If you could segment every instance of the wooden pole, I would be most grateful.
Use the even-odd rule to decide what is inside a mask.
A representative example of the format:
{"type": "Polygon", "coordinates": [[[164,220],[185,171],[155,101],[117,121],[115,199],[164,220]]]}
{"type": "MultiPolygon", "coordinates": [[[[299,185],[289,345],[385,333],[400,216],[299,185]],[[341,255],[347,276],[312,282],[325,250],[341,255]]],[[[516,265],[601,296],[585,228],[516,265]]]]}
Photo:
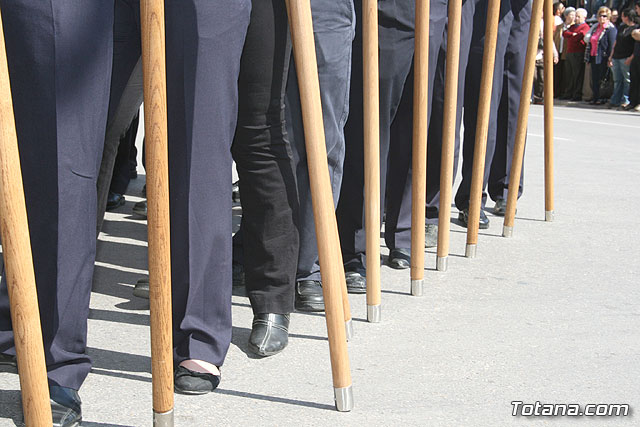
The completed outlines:
{"type": "Polygon", "coordinates": [[[323,283],[323,291],[336,407],[338,411],[350,411],[353,407],[352,386],[343,315],[343,296],[341,287],[346,287],[332,193],[329,176],[315,48],[310,0],[286,0],[287,5],[294,55],[299,85],[311,190],[321,272],[323,283]]]}
{"type": "Polygon", "coordinates": [[[553,163],[554,159],[553,124],[554,92],[554,75],[553,70],[554,66],[553,57],[553,36],[554,26],[553,5],[552,0],[545,0],[544,11],[544,149],[545,171],[545,220],[549,222],[553,221],[554,217],[554,179],[553,175],[554,169],[553,163]]]}
{"type": "Polygon", "coordinates": [[[14,338],[18,364],[25,426],[51,426],[52,420],[41,326],[24,193],[7,60],[2,20],[0,15],[0,229],[14,338]]]}
{"type": "Polygon", "coordinates": [[[365,200],[366,250],[367,267],[366,276],[367,312],[367,321],[374,323],[380,322],[381,316],[380,250],[380,137],[379,102],[378,17],[377,0],[363,0],[362,8],[363,26],[363,66],[364,96],[363,100],[364,114],[365,200]]]}
{"type": "Polygon", "coordinates": [[[483,63],[479,97],[474,154],[467,226],[467,239],[465,257],[472,258],[476,256],[477,245],[478,241],[479,221],[482,204],[482,193],[484,181],[485,162],[490,116],[496,54],[496,49],[500,11],[500,0],[489,0],[485,36],[483,63]]]}
{"type": "Polygon", "coordinates": [[[439,220],[438,233],[437,258],[436,267],[438,271],[446,271],[449,251],[450,224],[454,158],[457,108],[458,82],[460,49],[461,17],[462,0],[449,0],[448,5],[448,27],[446,61],[444,109],[440,186],[439,220]]]}
{"type": "Polygon", "coordinates": [[[145,123],[148,212],[148,239],[150,294],[150,314],[154,426],[173,426],[173,415],[174,399],[171,292],[171,277],[168,160],[165,33],[164,0],[141,0],[141,22],[145,123]]]}
{"type": "Polygon", "coordinates": [[[428,113],[429,22],[430,6],[430,0],[416,0],[415,44],[414,63],[414,93],[413,106],[414,110],[413,125],[412,158],[412,203],[411,266],[411,294],[415,296],[423,295],[424,271],[424,264],[426,188],[428,113]]]}
{"type": "Polygon", "coordinates": [[[509,183],[507,201],[507,205],[502,233],[504,237],[512,237],[519,186],[523,159],[531,97],[531,93],[535,68],[535,59],[537,52],[540,25],[544,0],[533,0],[530,28],[526,54],[517,125],[511,170],[509,177],[509,183]]]}

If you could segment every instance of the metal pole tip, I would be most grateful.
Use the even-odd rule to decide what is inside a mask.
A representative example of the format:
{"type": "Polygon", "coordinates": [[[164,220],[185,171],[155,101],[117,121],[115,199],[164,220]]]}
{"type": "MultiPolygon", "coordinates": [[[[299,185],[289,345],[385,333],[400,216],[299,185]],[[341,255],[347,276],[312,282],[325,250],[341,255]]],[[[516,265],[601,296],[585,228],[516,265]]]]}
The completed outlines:
{"type": "Polygon", "coordinates": [[[411,295],[414,296],[422,296],[423,294],[424,281],[425,280],[422,279],[418,280],[411,280],[411,295]]]}
{"type": "Polygon", "coordinates": [[[367,305],[367,321],[370,323],[379,323],[381,320],[381,305],[379,304],[377,305],[367,305]]]}
{"type": "Polygon", "coordinates": [[[348,412],[352,410],[354,405],[353,396],[352,386],[350,384],[348,387],[340,388],[334,388],[335,404],[336,409],[341,412],[348,412]]]}
{"type": "Polygon", "coordinates": [[[173,409],[169,411],[162,413],[154,411],[153,414],[153,427],[174,427],[174,413],[173,409]]]}
{"type": "Polygon", "coordinates": [[[546,211],[545,214],[545,221],[548,222],[553,222],[554,220],[554,211],[546,211]]]}
{"type": "Polygon", "coordinates": [[[511,226],[503,226],[503,231],[502,236],[506,238],[511,238],[513,235],[513,227],[511,226]]]}
{"type": "Polygon", "coordinates": [[[354,335],[354,331],[352,319],[349,319],[349,320],[345,322],[345,328],[346,340],[348,341],[352,340],[354,335]]]}
{"type": "Polygon", "coordinates": [[[466,247],[465,253],[465,257],[470,258],[474,258],[476,257],[477,245],[475,244],[467,244],[466,247]]]}
{"type": "Polygon", "coordinates": [[[446,257],[437,257],[436,267],[437,271],[446,272],[448,267],[448,257],[444,256],[446,257]]]}

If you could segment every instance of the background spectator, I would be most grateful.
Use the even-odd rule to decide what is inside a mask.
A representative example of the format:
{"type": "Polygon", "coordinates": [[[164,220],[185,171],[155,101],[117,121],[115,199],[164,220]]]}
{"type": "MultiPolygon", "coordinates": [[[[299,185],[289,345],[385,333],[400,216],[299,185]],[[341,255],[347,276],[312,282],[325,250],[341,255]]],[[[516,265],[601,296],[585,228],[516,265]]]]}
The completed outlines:
{"type": "Polygon", "coordinates": [[[605,7],[601,7],[597,12],[598,23],[591,28],[585,37],[586,46],[585,55],[585,60],[591,64],[591,81],[593,96],[591,100],[592,104],[599,105],[603,104],[608,100],[600,98],[600,83],[604,75],[609,64],[609,58],[612,52],[616,37],[617,31],[610,21],[611,12],[609,8],[605,7]]]}
{"type": "Polygon", "coordinates": [[[574,23],[562,34],[566,44],[565,66],[566,66],[567,83],[562,98],[574,101],[580,101],[582,98],[582,91],[585,69],[584,59],[585,45],[584,38],[589,30],[589,26],[585,22],[587,11],[582,8],[577,9],[574,23]]]}
{"type": "Polygon", "coordinates": [[[559,55],[559,62],[554,65],[554,97],[558,98],[562,96],[565,88],[569,85],[569,75],[566,71],[566,64],[567,44],[563,36],[564,31],[568,30],[570,26],[574,24],[576,13],[574,7],[567,7],[564,12],[564,20],[561,25],[557,25],[554,31],[554,43],[559,55]]]}
{"type": "Polygon", "coordinates": [[[614,91],[610,101],[610,106],[621,106],[626,107],[629,103],[630,65],[633,59],[634,46],[635,42],[631,35],[632,31],[636,28],[635,20],[637,15],[632,9],[626,9],[622,11],[621,23],[614,46],[613,52],[609,64],[612,68],[614,81],[614,91]]]}

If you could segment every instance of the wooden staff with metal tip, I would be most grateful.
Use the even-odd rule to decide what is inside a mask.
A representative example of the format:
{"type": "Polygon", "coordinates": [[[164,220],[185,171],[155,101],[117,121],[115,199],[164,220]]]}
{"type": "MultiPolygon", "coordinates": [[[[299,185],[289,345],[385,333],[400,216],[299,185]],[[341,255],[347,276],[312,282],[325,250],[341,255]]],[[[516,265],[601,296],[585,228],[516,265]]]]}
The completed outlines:
{"type": "Polygon", "coordinates": [[[363,100],[364,120],[365,202],[366,252],[367,266],[366,279],[367,320],[372,323],[380,322],[381,318],[380,248],[380,149],[379,92],[378,28],[378,17],[377,0],[363,0],[362,6],[363,36],[363,66],[364,96],[363,100]]]}
{"type": "Polygon", "coordinates": [[[414,65],[414,87],[413,110],[414,108],[412,147],[412,192],[411,277],[411,294],[415,296],[423,295],[424,273],[424,263],[426,191],[427,145],[428,124],[429,30],[430,0],[416,0],[415,42],[414,65]]]}
{"type": "Polygon", "coordinates": [[[146,156],[148,211],[148,238],[150,297],[150,315],[153,403],[153,422],[155,427],[169,427],[174,425],[173,409],[174,403],[172,326],[171,293],[171,272],[168,167],[167,109],[164,0],[141,0],[141,27],[145,116],[146,156]]]}
{"type": "Polygon", "coordinates": [[[332,193],[329,176],[315,47],[310,0],[286,0],[294,55],[298,79],[308,162],[310,183],[323,287],[323,292],[333,380],[335,403],[337,411],[350,411],[353,407],[352,385],[343,314],[343,290],[346,286],[332,193]]]}
{"type": "Polygon", "coordinates": [[[482,208],[482,193],[484,181],[485,165],[485,160],[491,110],[491,101],[493,85],[499,20],[500,16],[500,0],[489,0],[485,36],[483,63],[480,88],[474,152],[467,227],[467,238],[465,256],[473,259],[476,255],[478,239],[480,213],[482,208]]]}
{"type": "Polygon", "coordinates": [[[449,0],[448,5],[448,27],[446,61],[444,107],[442,145],[440,188],[439,219],[438,228],[437,260],[436,267],[438,271],[447,271],[449,248],[451,207],[456,126],[459,67],[462,0],[449,0]]]}
{"type": "Polygon", "coordinates": [[[7,60],[1,15],[0,17],[0,229],[14,339],[18,366],[25,425],[41,427],[51,426],[52,420],[41,326],[24,193],[7,60]]]}
{"type": "Polygon", "coordinates": [[[512,157],[512,163],[509,178],[509,183],[506,209],[503,228],[503,237],[512,237],[520,179],[522,168],[523,159],[531,98],[531,93],[535,68],[535,58],[537,54],[537,50],[542,12],[544,0],[534,0],[533,2],[530,27],[525,62],[522,87],[520,95],[520,100],[515,140],[515,145],[512,157]]]}
{"type": "Polygon", "coordinates": [[[553,135],[554,81],[553,42],[554,21],[552,0],[545,0],[544,11],[544,120],[544,142],[545,188],[545,220],[550,223],[554,218],[554,181],[553,150],[554,146],[553,135]]]}

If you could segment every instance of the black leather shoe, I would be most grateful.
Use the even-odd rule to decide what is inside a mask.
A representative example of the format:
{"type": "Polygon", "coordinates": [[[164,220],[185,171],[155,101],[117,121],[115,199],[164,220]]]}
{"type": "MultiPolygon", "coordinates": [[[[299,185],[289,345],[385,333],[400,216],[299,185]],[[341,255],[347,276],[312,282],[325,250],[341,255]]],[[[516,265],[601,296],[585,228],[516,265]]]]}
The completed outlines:
{"type": "Polygon", "coordinates": [[[304,280],[296,282],[295,306],[296,310],[306,312],[320,312],[325,310],[321,283],[320,281],[312,280],[304,280]]]}
{"type": "Polygon", "coordinates": [[[134,287],[133,294],[134,296],[145,299],[149,299],[149,278],[147,275],[147,277],[139,279],[136,283],[134,287]]]}
{"type": "MultiPolygon", "coordinates": [[[[490,221],[483,210],[480,211],[479,225],[479,229],[488,229],[489,227],[490,221]]],[[[468,227],[468,217],[469,213],[468,209],[464,209],[459,212],[458,219],[463,223],[464,227],[468,227]]]]}
{"type": "Polygon", "coordinates": [[[366,293],[366,271],[363,265],[359,262],[352,262],[345,265],[345,275],[347,291],[348,293],[357,294],[362,294],[366,293]]]}
{"type": "Polygon", "coordinates": [[[221,376],[212,374],[196,372],[179,365],[174,374],[174,387],[177,393],[192,395],[197,395],[206,394],[216,389],[220,382],[221,376]]]}
{"type": "Polygon", "coordinates": [[[390,251],[388,262],[390,267],[396,269],[406,269],[410,267],[410,249],[397,248],[390,251]]]}
{"type": "Polygon", "coordinates": [[[125,204],[125,199],[123,195],[116,193],[110,191],[108,194],[107,201],[106,210],[109,211],[113,210],[125,204]]]}
{"type": "Polygon", "coordinates": [[[146,199],[139,202],[136,202],[133,207],[132,210],[133,215],[141,219],[147,219],[147,201],[146,199]]]}
{"type": "Polygon", "coordinates": [[[251,352],[259,356],[265,357],[274,355],[284,350],[288,343],[288,330],[290,319],[289,314],[283,314],[265,313],[254,315],[252,326],[252,330],[249,338],[248,347],[251,352]]]}
{"type": "Polygon", "coordinates": [[[500,198],[496,200],[493,210],[493,213],[498,216],[504,216],[506,212],[507,201],[503,198],[500,198]]]}
{"type": "Polygon", "coordinates": [[[16,356],[0,353],[0,366],[6,366],[17,367],[16,356]]]}
{"type": "Polygon", "coordinates": [[[433,248],[437,246],[438,232],[438,226],[435,224],[425,224],[425,248],[433,248]]]}
{"type": "Polygon", "coordinates": [[[72,427],[79,426],[82,420],[81,407],[81,401],[77,391],[73,389],[59,386],[52,385],[49,387],[50,395],[50,402],[52,411],[53,423],[53,427],[72,427]]]}

